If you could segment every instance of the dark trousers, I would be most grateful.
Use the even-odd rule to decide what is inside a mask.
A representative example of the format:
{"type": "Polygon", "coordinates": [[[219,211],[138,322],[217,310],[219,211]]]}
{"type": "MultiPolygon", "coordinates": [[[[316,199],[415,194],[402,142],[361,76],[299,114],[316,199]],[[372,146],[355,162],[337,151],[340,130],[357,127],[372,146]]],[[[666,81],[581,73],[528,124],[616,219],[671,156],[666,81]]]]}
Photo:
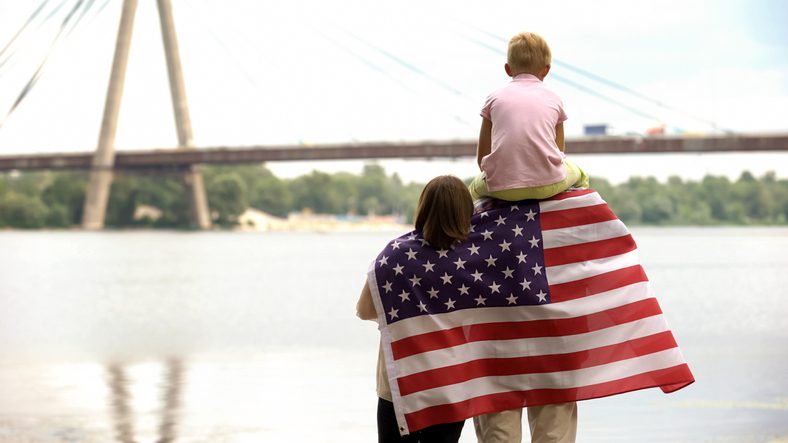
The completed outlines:
{"type": "Polygon", "coordinates": [[[455,443],[459,440],[464,423],[464,421],[434,425],[412,433],[406,436],[400,436],[399,430],[392,402],[379,398],[377,412],[378,442],[381,443],[455,443]]]}

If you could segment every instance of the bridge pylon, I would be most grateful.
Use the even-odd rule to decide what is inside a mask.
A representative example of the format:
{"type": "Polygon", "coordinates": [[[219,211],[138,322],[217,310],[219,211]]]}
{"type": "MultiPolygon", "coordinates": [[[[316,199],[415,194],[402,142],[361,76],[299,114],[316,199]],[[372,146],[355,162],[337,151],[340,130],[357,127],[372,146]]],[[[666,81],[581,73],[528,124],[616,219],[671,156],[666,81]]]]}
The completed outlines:
{"type": "MultiPolygon", "coordinates": [[[[114,144],[118,118],[125,80],[125,76],[137,4],[137,0],[124,0],[107,94],[98,145],[92,159],[90,177],[84,206],[82,228],[89,230],[98,230],[103,228],[112,181],[115,156],[114,144]]],[[[170,87],[179,145],[177,149],[194,149],[193,138],[172,11],[170,0],[157,0],[170,87]]],[[[209,229],[211,225],[210,214],[201,172],[198,165],[192,165],[184,172],[183,181],[188,190],[191,206],[194,225],[200,229],[209,229]]]]}

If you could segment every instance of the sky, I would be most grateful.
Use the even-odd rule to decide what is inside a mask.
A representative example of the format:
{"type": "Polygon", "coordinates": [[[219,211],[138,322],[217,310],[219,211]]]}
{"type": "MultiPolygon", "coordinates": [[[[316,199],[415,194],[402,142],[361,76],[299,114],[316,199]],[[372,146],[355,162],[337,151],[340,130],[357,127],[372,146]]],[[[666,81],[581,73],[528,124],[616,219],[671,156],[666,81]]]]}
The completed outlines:
{"type": "MultiPolygon", "coordinates": [[[[660,1],[415,1],[388,2],[317,0],[266,2],[251,0],[172,0],[196,147],[364,142],[369,141],[472,140],[478,136],[479,111],[486,95],[509,80],[504,71],[506,40],[524,29],[542,34],[553,51],[553,69],[544,82],[562,97],[569,119],[565,124],[567,137],[580,136],[585,124],[607,124],[615,134],[644,133],[648,128],[664,125],[668,133],[788,133],[788,31],[783,22],[788,15],[788,2],[777,0],[660,1]]],[[[76,27],[69,27],[55,40],[67,12],[79,0],[52,0],[11,46],[6,46],[41,2],[0,0],[0,137],[0,154],[92,151],[97,142],[122,1],[95,0],[76,27]],[[46,55],[50,54],[38,80],[13,113],[6,114],[46,55]]],[[[139,0],[116,143],[117,150],[169,148],[177,145],[155,0],[139,0]]],[[[679,176],[695,180],[708,173],[737,177],[744,168],[758,175],[774,169],[780,177],[788,175],[788,153],[730,154],[652,154],[578,155],[573,157],[592,175],[619,182],[632,175],[679,176]]],[[[479,172],[473,157],[453,160],[387,160],[378,162],[407,181],[425,182],[435,174],[450,173],[467,178],[479,172]]],[[[267,165],[280,176],[289,177],[314,170],[359,172],[362,161],[274,162],[267,165]]]]}

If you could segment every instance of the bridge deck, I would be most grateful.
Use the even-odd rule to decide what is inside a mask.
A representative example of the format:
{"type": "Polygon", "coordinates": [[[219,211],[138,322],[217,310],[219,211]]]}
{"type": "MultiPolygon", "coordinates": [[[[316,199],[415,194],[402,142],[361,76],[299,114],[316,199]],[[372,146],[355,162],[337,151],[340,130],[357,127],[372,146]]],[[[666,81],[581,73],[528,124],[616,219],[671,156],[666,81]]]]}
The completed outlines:
{"type": "MultiPolygon", "coordinates": [[[[194,149],[165,149],[138,151],[120,151],[116,153],[114,169],[119,170],[148,169],[183,169],[195,164],[231,164],[305,160],[367,159],[402,158],[451,158],[475,156],[476,142],[467,140],[432,142],[401,142],[318,145],[226,147],[214,147],[194,149]]],[[[567,140],[567,152],[577,154],[632,153],[701,152],[762,151],[788,151],[788,134],[764,135],[751,135],[737,134],[714,136],[594,137],[572,138],[567,140]]],[[[60,153],[0,156],[0,171],[19,170],[69,169],[91,169],[93,152],[79,153],[60,153]]]]}

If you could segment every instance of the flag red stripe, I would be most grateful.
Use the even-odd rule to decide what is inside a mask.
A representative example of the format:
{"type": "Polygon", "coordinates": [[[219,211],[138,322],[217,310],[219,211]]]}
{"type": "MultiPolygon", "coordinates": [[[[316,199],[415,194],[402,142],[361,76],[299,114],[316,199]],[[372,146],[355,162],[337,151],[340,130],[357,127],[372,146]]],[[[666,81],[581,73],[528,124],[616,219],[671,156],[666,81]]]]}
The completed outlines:
{"type": "Polygon", "coordinates": [[[631,284],[648,281],[648,279],[641,265],[634,265],[629,267],[619,269],[594,276],[569,282],[551,285],[549,286],[550,298],[551,303],[562,302],[596,294],[627,286],[631,284]]]}
{"type": "Polygon", "coordinates": [[[609,257],[626,253],[636,249],[636,245],[631,235],[626,235],[613,238],[559,247],[544,249],[544,258],[545,266],[549,267],[609,257]]]}
{"type": "Polygon", "coordinates": [[[430,351],[461,345],[471,342],[491,340],[505,340],[544,337],[554,337],[585,333],[626,323],[662,313],[657,301],[653,297],[625,305],[587,315],[572,318],[539,320],[516,322],[483,323],[459,327],[410,336],[391,343],[392,353],[395,360],[430,351]]]}
{"type": "Polygon", "coordinates": [[[643,373],[608,382],[567,389],[541,389],[525,391],[514,391],[480,396],[460,402],[429,407],[405,415],[410,433],[434,424],[460,421],[478,415],[496,411],[549,404],[560,403],[597,398],[646,388],[672,386],[684,387],[695,381],[686,363],[672,367],[643,373]]]}
{"type": "Polygon", "coordinates": [[[564,199],[581,196],[597,192],[592,189],[584,189],[586,190],[568,191],[562,192],[552,197],[542,200],[543,201],[563,200],[564,199]]]}
{"type": "Polygon", "coordinates": [[[581,225],[603,222],[618,219],[606,203],[601,204],[569,209],[545,212],[541,212],[539,216],[541,229],[546,230],[557,229],[581,225]]]}
{"type": "Polygon", "coordinates": [[[463,382],[484,376],[504,376],[533,373],[544,373],[576,370],[641,356],[676,347],[678,346],[669,330],[659,333],[611,345],[570,353],[508,358],[494,358],[480,359],[460,364],[429,370],[399,378],[398,384],[402,396],[419,391],[463,382]]]}

